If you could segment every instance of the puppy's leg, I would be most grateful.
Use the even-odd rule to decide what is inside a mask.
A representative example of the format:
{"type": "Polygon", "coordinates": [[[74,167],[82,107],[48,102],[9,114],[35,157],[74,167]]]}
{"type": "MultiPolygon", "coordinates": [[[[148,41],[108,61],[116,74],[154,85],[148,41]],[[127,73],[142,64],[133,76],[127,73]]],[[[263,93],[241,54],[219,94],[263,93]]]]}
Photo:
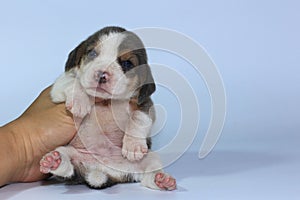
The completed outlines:
{"type": "Polygon", "coordinates": [[[141,160],[148,151],[147,143],[146,139],[150,133],[150,130],[153,122],[149,115],[143,112],[139,111],[134,111],[131,117],[128,125],[125,131],[125,135],[123,139],[122,154],[125,157],[130,161],[134,161],[141,160]]]}
{"type": "Polygon", "coordinates": [[[73,70],[69,70],[71,71],[66,72],[59,76],[53,85],[50,94],[51,98],[54,103],[59,103],[64,102],[66,101],[68,92],[72,90],[73,84],[76,78],[76,72],[73,70]]]}
{"type": "Polygon", "coordinates": [[[91,110],[93,103],[92,99],[88,96],[82,87],[79,82],[79,80],[75,80],[77,81],[74,81],[72,90],[70,90],[66,91],[67,95],[66,102],[66,108],[72,113],[74,117],[83,118],[88,114],[92,111],[91,110]]]}
{"type": "Polygon", "coordinates": [[[50,173],[54,175],[66,178],[71,178],[74,174],[74,167],[72,163],[71,164],[70,154],[72,154],[72,151],[76,151],[72,148],[74,147],[59,147],[55,150],[47,154],[41,159],[40,164],[40,171],[45,174],[50,173]]]}
{"type": "Polygon", "coordinates": [[[175,190],[176,188],[176,180],[171,176],[163,172],[160,160],[157,154],[153,152],[149,152],[145,158],[143,159],[141,164],[145,167],[145,172],[142,177],[141,180],[141,184],[146,187],[153,189],[166,190],[175,190]]]}
{"type": "Polygon", "coordinates": [[[107,174],[103,172],[101,165],[94,166],[88,165],[90,166],[85,169],[87,169],[85,173],[85,180],[88,186],[94,189],[101,189],[112,186],[113,185],[117,183],[113,181],[107,176],[107,174]]]}
{"type": "Polygon", "coordinates": [[[73,70],[69,70],[71,71],[66,72],[57,79],[53,86],[50,94],[53,102],[55,103],[66,102],[66,108],[75,116],[73,117],[82,118],[86,116],[86,115],[90,113],[93,102],[91,98],[87,95],[80,83],[79,79],[76,76],[76,72],[73,70]]]}

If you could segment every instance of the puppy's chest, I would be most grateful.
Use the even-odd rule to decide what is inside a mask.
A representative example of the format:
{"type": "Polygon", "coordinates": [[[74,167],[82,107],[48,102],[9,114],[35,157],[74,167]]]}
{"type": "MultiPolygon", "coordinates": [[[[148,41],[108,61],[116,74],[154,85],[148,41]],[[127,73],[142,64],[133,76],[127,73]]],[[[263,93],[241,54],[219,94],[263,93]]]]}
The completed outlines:
{"type": "Polygon", "coordinates": [[[107,135],[109,135],[115,132],[120,132],[118,131],[124,132],[129,121],[131,113],[131,109],[128,103],[129,102],[117,101],[111,101],[109,102],[99,103],[95,105],[92,112],[94,112],[91,117],[91,120],[96,122],[99,127],[101,133],[107,135]]]}

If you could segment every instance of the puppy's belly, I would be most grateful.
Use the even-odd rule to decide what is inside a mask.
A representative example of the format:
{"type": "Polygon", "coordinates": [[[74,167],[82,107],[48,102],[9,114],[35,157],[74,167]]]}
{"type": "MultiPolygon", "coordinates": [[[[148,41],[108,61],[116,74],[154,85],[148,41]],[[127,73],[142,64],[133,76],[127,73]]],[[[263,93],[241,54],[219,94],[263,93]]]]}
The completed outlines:
{"type": "Polygon", "coordinates": [[[113,111],[109,105],[95,105],[90,115],[85,118],[80,126],[77,134],[70,144],[72,146],[76,149],[78,153],[73,155],[72,158],[73,161],[79,163],[93,164],[100,163],[108,165],[117,164],[124,164],[129,162],[122,155],[122,143],[124,135],[125,124],[128,123],[129,115],[122,105],[116,105],[120,107],[118,111],[113,111]],[[120,109],[123,108],[122,111],[120,109]]]}
{"type": "MultiPolygon", "coordinates": [[[[143,173],[145,166],[141,165],[137,162],[131,162],[122,156],[122,146],[116,145],[112,142],[112,139],[101,133],[99,137],[95,138],[94,143],[84,144],[79,137],[78,137],[73,140],[71,145],[77,149],[77,153],[73,155],[71,159],[73,164],[75,165],[75,169],[80,172],[80,174],[84,175],[87,169],[92,168],[96,168],[100,169],[105,173],[110,174],[113,178],[117,172],[122,174],[117,174],[116,178],[121,178],[119,177],[128,173],[143,173]]],[[[119,135],[119,133],[111,133],[111,135],[115,135],[119,135]]],[[[114,139],[117,137],[115,136],[114,139]]]]}

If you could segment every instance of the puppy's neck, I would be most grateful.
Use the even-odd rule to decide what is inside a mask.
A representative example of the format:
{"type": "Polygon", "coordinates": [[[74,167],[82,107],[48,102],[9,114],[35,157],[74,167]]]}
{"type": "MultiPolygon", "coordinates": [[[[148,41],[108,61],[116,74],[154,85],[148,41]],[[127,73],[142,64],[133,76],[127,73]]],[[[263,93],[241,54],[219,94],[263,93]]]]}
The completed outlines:
{"type": "Polygon", "coordinates": [[[95,100],[95,104],[98,104],[103,106],[107,106],[111,105],[111,99],[104,99],[96,97],[95,100]]]}
{"type": "MultiPolygon", "coordinates": [[[[110,106],[112,103],[112,99],[104,99],[97,97],[95,99],[95,104],[97,104],[103,106],[110,106]]],[[[128,102],[130,105],[134,110],[138,109],[137,99],[136,98],[132,98],[128,100],[120,100],[120,102],[128,102]]]]}

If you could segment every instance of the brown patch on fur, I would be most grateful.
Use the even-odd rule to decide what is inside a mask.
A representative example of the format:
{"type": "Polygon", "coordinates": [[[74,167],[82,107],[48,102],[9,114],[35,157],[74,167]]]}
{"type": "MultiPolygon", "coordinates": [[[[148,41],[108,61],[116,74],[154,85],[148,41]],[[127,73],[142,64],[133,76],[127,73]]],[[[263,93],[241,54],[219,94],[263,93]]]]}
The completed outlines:
{"type": "Polygon", "coordinates": [[[134,67],[139,65],[139,60],[136,54],[133,53],[135,52],[128,50],[124,50],[124,51],[120,53],[120,55],[118,59],[121,61],[124,61],[129,60],[134,66],[134,67]]]}
{"type": "Polygon", "coordinates": [[[138,105],[137,104],[137,98],[132,98],[132,100],[131,98],[129,102],[131,110],[134,111],[139,109],[138,105]]]}
{"type": "Polygon", "coordinates": [[[111,99],[104,99],[101,101],[100,101],[96,103],[102,106],[107,106],[111,105],[111,99]]]}

